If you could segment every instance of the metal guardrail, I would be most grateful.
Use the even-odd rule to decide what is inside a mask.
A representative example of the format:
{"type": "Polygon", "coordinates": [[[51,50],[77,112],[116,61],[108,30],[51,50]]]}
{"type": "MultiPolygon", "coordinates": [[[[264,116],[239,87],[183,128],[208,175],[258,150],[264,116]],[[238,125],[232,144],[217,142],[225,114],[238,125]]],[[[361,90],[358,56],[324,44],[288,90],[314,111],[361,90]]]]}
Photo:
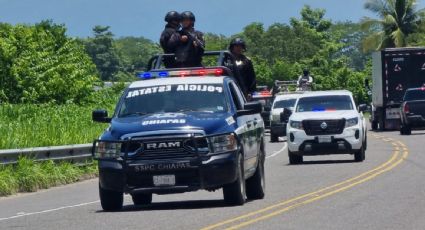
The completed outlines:
{"type": "Polygon", "coordinates": [[[84,163],[92,159],[92,155],[91,153],[93,145],[91,144],[79,144],[75,145],[56,146],[44,147],[39,147],[20,149],[14,149],[0,150],[0,165],[16,164],[20,156],[24,156],[28,158],[33,159],[36,161],[45,161],[49,160],[58,161],[67,161],[73,163],[84,163]]]}

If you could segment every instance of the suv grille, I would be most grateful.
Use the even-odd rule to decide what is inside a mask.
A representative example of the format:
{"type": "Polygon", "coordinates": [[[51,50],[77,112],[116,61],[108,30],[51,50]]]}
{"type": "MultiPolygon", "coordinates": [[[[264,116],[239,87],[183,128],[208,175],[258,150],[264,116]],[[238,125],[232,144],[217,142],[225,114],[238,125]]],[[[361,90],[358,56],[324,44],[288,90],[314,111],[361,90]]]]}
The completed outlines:
{"type": "Polygon", "coordinates": [[[325,135],[340,134],[343,132],[345,125],[345,119],[337,119],[333,120],[306,120],[302,121],[303,127],[307,135],[325,135]],[[327,125],[321,125],[325,123],[327,125]]]}

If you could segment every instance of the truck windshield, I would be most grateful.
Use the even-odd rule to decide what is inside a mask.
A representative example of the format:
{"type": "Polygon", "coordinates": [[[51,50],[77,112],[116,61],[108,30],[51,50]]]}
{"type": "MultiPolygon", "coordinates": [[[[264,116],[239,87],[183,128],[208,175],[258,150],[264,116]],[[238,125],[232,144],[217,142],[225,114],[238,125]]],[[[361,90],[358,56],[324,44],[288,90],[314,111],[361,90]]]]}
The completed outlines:
{"type": "Polygon", "coordinates": [[[298,112],[316,112],[326,111],[349,110],[353,110],[353,105],[350,97],[345,95],[333,95],[331,96],[324,96],[304,97],[299,99],[296,110],[298,112]]]}
{"type": "Polygon", "coordinates": [[[125,94],[119,106],[118,117],[135,116],[156,113],[162,113],[166,112],[170,113],[175,112],[198,111],[203,112],[223,112],[227,111],[227,105],[224,93],[223,85],[211,84],[181,84],[179,85],[165,85],[139,88],[129,89],[125,94]]]}
{"type": "Polygon", "coordinates": [[[296,101],[296,99],[286,99],[284,100],[276,101],[274,104],[274,108],[287,108],[294,107],[294,105],[296,101]]]}
{"type": "Polygon", "coordinates": [[[405,95],[404,97],[404,101],[410,101],[421,100],[425,100],[425,89],[416,89],[414,90],[407,90],[405,95]]]}

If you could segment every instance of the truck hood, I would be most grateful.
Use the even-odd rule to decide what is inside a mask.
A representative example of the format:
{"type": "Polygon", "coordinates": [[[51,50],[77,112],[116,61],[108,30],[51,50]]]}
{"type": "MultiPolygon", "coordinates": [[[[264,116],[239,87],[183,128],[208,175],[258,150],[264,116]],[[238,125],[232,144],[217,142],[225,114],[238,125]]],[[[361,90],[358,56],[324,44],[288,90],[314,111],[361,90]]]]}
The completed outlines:
{"type": "Polygon", "coordinates": [[[232,132],[235,128],[235,121],[230,113],[220,113],[198,112],[186,112],[182,113],[161,113],[142,116],[119,118],[114,118],[111,122],[111,124],[102,137],[102,139],[112,139],[116,140],[121,138],[123,135],[147,132],[149,131],[172,130],[199,130],[204,131],[206,135],[217,133],[232,132]]]}
{"type": "Polygon", "coordinates": [[[342,110],[340,111],[333,111],[313,112],[300,112],[294,113],[291,115],[290,120],[300,121],[305,120],[309,120],[314,119],[312,120],[331,119],[341,119],[343,118],[348,119],[360,116],[356,110],[342,110]]]}

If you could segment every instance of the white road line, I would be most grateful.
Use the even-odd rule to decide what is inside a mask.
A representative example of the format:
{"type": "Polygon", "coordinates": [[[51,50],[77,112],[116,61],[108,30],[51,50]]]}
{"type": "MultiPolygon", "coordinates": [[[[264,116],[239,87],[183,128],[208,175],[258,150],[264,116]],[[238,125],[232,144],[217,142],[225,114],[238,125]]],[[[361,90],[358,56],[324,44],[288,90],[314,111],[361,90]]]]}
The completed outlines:
{"type": "Polygon", "coordinates": [[[97,201],[87,202],[74,205],[60,207],[52,209],[45,210],[36,212],[24,213],[26,212],[21,212],[17,215],[3,218],[0,218],[0,221],[8,220],[17,218],[22,217],[29,216],[33,215],[46,213],[53,212],[65,209],[84,206],[93,204],[101,202],[98,199],[97,201]]]}
{"type": "Polygon", "coordinates": [[[266,157],[267,158],[275,157],[276,156],[284,151],[287,147],[287,143],[285,142],[283,147],[279,150],[276,151],[272,154],[266,157]]]}

